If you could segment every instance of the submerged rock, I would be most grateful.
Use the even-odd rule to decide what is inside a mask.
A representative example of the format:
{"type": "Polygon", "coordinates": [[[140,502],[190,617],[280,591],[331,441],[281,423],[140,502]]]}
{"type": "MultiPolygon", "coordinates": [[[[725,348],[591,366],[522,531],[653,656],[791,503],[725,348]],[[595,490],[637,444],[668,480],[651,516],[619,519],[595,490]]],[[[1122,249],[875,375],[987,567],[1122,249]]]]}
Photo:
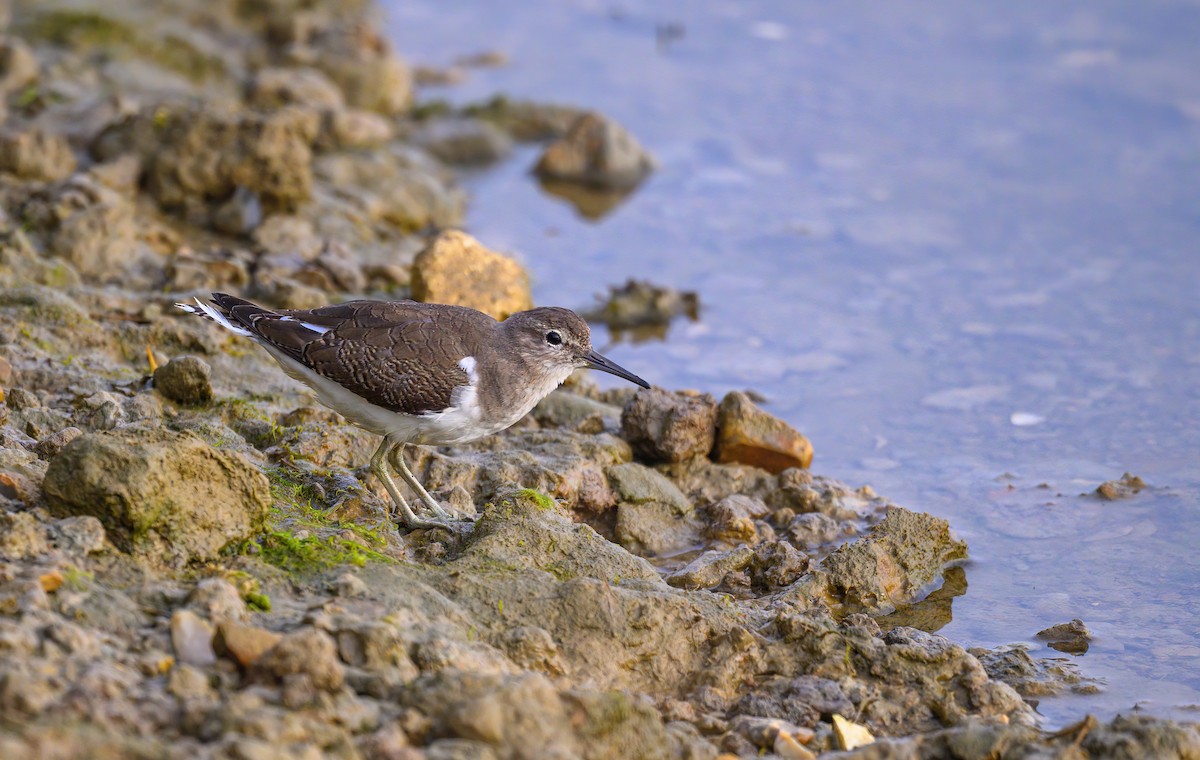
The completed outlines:
{"type": "Polygon", "coordinates": [[[501,320],[514,313],[532,308],[533,304],[528,275],[514,259],[492,251],[464,232],[449,229],[435,237],[417,257],[413,265],[412,282],[413,298],[419,301],[460,305],[474,308],[501,320]]]}
{"type": "Polygon", "coordinates": [[[655,168],[654,160],[626,130],[614,121],[594,112],[581,114],[572,124],[564,136],[547,146],[534,168],[535,174],[545,179],[565,181],[598,188],[624,190],[635,187],[655,168]]]}
{"type": "Polygon", "coordinates": [[[1125,472],[1120,479],[1105,482],[1098,486],[1094,493],[1100,498],[1107,501],[1113,501],[1134,496],[1146,487],[1146,483],[1138,476],[1125,472]]]}
{"type": "Polygon", "coordinates": [[[1067,623],[1055,625],[1038,632],[1036,637],[1047,642],[1047,646],[1062,652],[1079,655],[1087,652],[1093,635],[1081,619],[1074,619],[1067,623]]]}
{"type": "Polygon", "coordinates": [[[600,307],[587,312],[587,319],[603,322],[613,331],[633,330],[635,338],[643,334],[638,328],[660,328],[659,337],[665,336],[665,328],[678,316],[686,316],[694,321],[699,315],[699,296],[693,291],[682,292],[668,287],[660,287],[645,281],[630,279],[622,286],[609,288],[609,295],[600,307]]]}
{"type": "Polygon", "coordinates": [[[839,548],[822,561],[820,568],[827,582],[830,595],[848,612],[864,611],[874,615],[892,612],[901,604],[914,601],[927,586],[941,576],[943,568],[949,563],[965,559],[968,550],[965,542],[952,538],[947,521],[924,513],[916,513],[900,508],[895,508],[863,538],[839,548]]]}
{"type": "Polygon", "coordinates": [[[488,122],[469,118],[431,120],[419,128],[410,136],[413,142],[428,151],[444,163],[457,166],[483,166],[504,159],[512,150],[512,141],[505,133],[488,122]]]}
{"type": "Polygon", "coordinates": [[[114,544],[123,551],[175,565],[214,558],[226,544],[252,536],[262,529],[271,500],[267,479],[240,455],[215,450],[193,434],[129,429],[120,431],[93,433],[75,439],[50,463],[43,486],[52,511],[60,515],[94,515],[100,519],[114,544]]]}
{"type": "Polygon", "coordinates": [[[727,394],[718,408],[716,441],[714,451],[714,460],[722,463],[733,462],[755,466],[775,473],[791,468],[808,468],[813,458],[812,446],[806,438],[783,421],[759,409],[746,394],[737,391],[727,394]]]}

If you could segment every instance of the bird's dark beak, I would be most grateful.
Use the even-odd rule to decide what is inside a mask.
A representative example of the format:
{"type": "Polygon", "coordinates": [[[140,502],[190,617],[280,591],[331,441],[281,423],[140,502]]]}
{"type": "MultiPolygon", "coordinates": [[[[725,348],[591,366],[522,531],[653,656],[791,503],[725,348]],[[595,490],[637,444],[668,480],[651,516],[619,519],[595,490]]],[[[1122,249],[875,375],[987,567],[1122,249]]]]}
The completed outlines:
{"type": "Polygon", "coordinates": [[[583,358],[589,368],[598,370],[612,374],[630,381],[647,389],[651,387],[646,381],[625,369],[593,350],[589,350],[583,358]]]}

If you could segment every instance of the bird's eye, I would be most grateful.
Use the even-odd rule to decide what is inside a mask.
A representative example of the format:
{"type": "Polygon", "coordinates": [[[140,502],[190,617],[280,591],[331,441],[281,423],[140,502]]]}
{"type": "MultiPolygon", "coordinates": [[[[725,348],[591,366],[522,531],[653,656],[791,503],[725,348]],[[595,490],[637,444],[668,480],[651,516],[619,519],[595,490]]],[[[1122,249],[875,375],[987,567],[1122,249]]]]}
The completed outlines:
{"type": "Polygon", "coordinates": [[[551,330],[547,333],[545,337],[546,342],[552,345],[560,345],[562,342],[562,338],[559,332],[551,330]]]}

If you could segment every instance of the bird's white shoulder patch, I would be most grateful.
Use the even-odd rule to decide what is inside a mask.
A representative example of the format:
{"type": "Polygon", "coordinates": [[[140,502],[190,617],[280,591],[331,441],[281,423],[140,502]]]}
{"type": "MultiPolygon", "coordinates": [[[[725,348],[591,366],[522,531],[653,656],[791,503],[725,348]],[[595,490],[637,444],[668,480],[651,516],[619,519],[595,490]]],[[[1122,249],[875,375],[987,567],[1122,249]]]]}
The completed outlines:
{"type": "Polygon", "coordinates": [[[298,322],[301,326],[310,331],[323,335],[333,329],[332,327],[318,325],[300,320],[292,316],[288,315],[280,317],[280,321],[298,322]]]}

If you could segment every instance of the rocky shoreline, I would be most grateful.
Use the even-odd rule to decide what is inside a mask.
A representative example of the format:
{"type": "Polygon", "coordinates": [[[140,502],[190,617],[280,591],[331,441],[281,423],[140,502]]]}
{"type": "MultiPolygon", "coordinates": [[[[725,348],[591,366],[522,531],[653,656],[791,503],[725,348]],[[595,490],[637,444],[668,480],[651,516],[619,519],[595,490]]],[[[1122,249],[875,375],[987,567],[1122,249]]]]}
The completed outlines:
{"type": "MultiPolygon", "coordinates": [[[[654,163],[618,125],[580,109],[496,100],[460,111],[413,101],[413,73],[380,36],[370,3],[16,0],[0,22],[0,335],[0,757],[449,758],[983,757],[1200,757],[1200,727],[1133,715],[1043,733],[1028,699],[1096,686],[1064,663],[1033,658],[1020,646],[971,651],[915,626],[939,615],[968,551],[944,521],[809,472],[813,452],[805,438],[737,392],[719,400],[689,391],[599,391],[581,379],[554,393],[512,430],[470,445],[417,452],[412,467],[436,496],[479,519],[465,532],[397,532],[366,464],[376,441],[313,402],[256,348],[171,308],[174,302],[222,288],[295,309],[364,295],[465,303],[500,317],[531,305],[527,275],[514,260],[455,230],[466,203],[454,170],[499,161],[517,140],[548,143],[536,170],[592,210],[636,185],[654,163]]],[[[681,312],[680,297],[650,296],[681,312]]]]}

